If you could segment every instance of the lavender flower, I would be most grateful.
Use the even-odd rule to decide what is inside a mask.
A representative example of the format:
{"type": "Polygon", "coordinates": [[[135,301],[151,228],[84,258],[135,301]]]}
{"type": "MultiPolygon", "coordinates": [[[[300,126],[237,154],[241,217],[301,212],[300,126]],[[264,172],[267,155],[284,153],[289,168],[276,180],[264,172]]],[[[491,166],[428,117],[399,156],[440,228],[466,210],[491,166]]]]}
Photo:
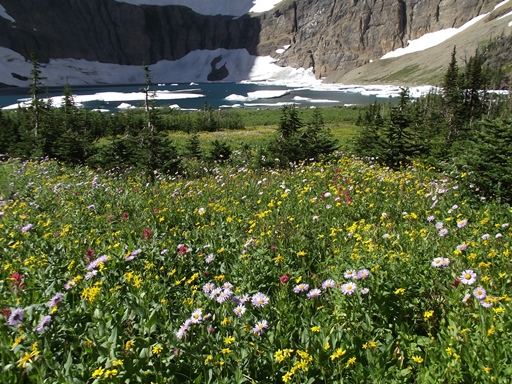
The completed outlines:
{"type": "Polygon", "coordinates": [[[439,233],[438,233],[440,237],[444,237],[445,236],[449,233],[448,229],[443,228],[443,229],[440,230],[439,233]]]}
{"type": "Polygon", "coordinates": [[[318,298],[321,294],[321,290],[316,288],[311,290],[307,293],[307,298],[310,299],[318,298]]]}
{"type": "Polygon", "coordinates": [[[269,297],[262,293],[259,292],[254,295],[253,295],[251,299],[251,303],[256,307],[263,307],[269,303],[269,297]]]}
{"type": "Polygon", "coordinates": [[[64,297],[62,293],[59,292],[53,296],[48,303],[48,307],[52,308],[58,305],[63,302],[64,297]]]}
{"type": "Polygon", "coordinates": [[[19,308],[13,310],[11,314],[8,319],[8,325],[15,326],[19,325],[22,321],[24,317],[24,313],[23,309],[19,308]]]}
{"type": "Polygon", "coordinates": [[[357,279],[365,279],[370,276],[370,271],[366,269],[362,269],[357,272],[357,279]]]}
{"type": "Polygon", "coordinates": [[[480,300],[484,300],[486,297],[487,296],[486,291],[483,287],[479,286],[473,290],[473,294],[476,298],[480,300]]]}
{"type": "Polygon", "coordinates": [[[303,283],[296,285],[293,289],[294,293],[298,293],[309,290],[309,285],[304,283],[303,283]]]}
{"type": "Polygon", "coordinates": [[[246,307],[244,305],[240,304],[233,310],[236,316],[241,317],[246,311],[246,307]]]}
{"type": "Polygon", "coordinates": [[[322,283],[322,287],[324,290],[335,287],[336,285],[335,281],[332,279],[327,279],[322,283]]]}
{"type": "Polygon", "coordinates": [[[362,288],[360,291],[361,294],[364,295],[368,294],[369,292],[369,288],[362,288]]]}
{"type": "Polygon", "coordinates": [[[22,233],[25,233],[29,231],[33,226],[33,225],[29,223],[30,224],[26,224],[28,225],[22,227],[21,229],[22,233]]]}
{"type": "Polygon", "coordinates": [[[476,282],[477,274],[472,270],[466,270],[462,272],[460,279],[461,283],[465,285],[472,285],[476,282]]]}
{"type": "Polygon", "coordinates": [[[344,272],[344,278],[348,280],[349,279],[353,279],[357,278],[357,274],[355,270],[348,270],[344,272]]]}
{"type": "Polygon", "coordinates": [[[261,335],[264,331],[264,330],[268,328],[268,322],[265,320],[263,320],[257,323],[256,324],[253,329],[253,333],[257,335],[261,335]]]}
{"type": "Polygon", "coordinates": [[[47,315],[43,317],[43,318],[39,323],[36,328],[36,330],[38,333],[42,333],[45,329],[51,322],[52,319],[50,315],[47,315]]]}
{"type": "Polygon", "coordinates": [[[357,285],[354,283],[351,282],[343,284],[340,288],[344,295],[350,295],[354,293],[357,288],[357,285]]]}

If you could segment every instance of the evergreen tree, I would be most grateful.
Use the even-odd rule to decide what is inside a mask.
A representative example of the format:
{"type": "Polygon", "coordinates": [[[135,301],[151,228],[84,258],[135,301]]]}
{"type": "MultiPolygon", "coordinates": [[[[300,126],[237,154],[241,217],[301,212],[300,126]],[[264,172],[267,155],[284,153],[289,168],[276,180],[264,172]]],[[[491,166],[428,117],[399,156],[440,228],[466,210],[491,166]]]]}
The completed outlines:
{"type": "Polygon", "coordinates": [[[502,200],[503,202],[512,203],[512,120],[510,119],[500,120],[485,120],[478,123],[475,131],[475,138],[465,152],[461,154],[470,180],[479,188],[481,193],[485,196],[494,196],[502,200]]]}
{"type": "Polygon", "coordinates": [[[303,124],[298,115],[298,111],[295,105],[290,106],[286,105],[281,110],[281,116],[279,125],[277,131],[278,135],[274,142],[271,143],[268,149],[274,159],[278,159],[281,166],[286,166],[291,163],[295,163],[306,158],[307,155],[301,141],[301,131],[303,124]]]}
{"type": "Polygon", "coordinates": [[[459,139],[464,123],[465,118],[463,104],[463,76],[461,75],[456,56],[456,47],[454,47],[451,57],[451,60],[444,78],[443,90],[444,100],[445,119],[447,120],[448,132],[446,139],[450,144],[459,139]]]}
{"type": "Polygon", "coordinates": [[[300,139],[300,144],[303,149],[303,152],[307,158],[319,160],[317,159],[321,156],[329,155],[334,152],[338,147],[337,141],[333,137],[329,129],[325,125],[322,114],[317,107],[313,112],[311,119],[306,125],[300,139]]]}
{"type": "Polygon", "coordinates": [[[383,156],[383,145],[381,138],[382,133],[385,122],[383,115],[382,106],[376,102],[369,106],[361,120],[362,129],[359,132],[355,140],[355,148],[358,155],[365,157],[379,158],[383,156]]]}
{"type": "Polygon", "coordinates": [[[412,120],[410,108],[410,95],[408,89],[402,88],[399,97],[398,104],[391,107],[389,122],[384,128],[382,133],[383,145],[383,156],[381,160],[386,164],[391,167],[397,168],[404,165],[408,164],[410,160],[416,153],[416,149],[411,130],[411,126],[412,120]]]}
{"type": "Polygon", "coordinates": [[[200,140],[199,135],[196,131],[189,135],[186,145],[187,156],[191,158],[201,159],[202,155],[200,147],[200,140]]]}
{"type": "Polygon", "coordinates": [[[212,141],[212,147],[209,153],[209,160],[213,162],[224,162],[229,160],[232,153],[230,146],[226,143],[216,139],[212,141]]]}

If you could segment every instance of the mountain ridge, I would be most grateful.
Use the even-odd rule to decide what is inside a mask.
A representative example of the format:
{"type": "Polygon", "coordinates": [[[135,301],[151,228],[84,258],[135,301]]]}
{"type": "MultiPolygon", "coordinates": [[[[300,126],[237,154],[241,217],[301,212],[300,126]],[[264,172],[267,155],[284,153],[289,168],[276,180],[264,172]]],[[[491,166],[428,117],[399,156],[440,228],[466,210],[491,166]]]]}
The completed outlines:
{"type": "MultiPolygon", "coordinates": [[[[212,51],[220,49],[235,50],[246,50],[251,57],[269,56],[280,66],[292,68],[311,68],[317,77],[336,82],[355,81],[385,81],[394,77],[377,75],[386,64],[374,64],[381,56],[388,52],[407,45],[407,41],[415,39],[429,32],[460,26],[474,17],[493,10],[496,5],[504,3],[497,0],[357,0],[346,1],[333,0],[285,0],[276,5],[272,10],[257,14],[248,14],[238,17],[223,15],[202,15],[183,5],[136,5],[114,0],[58,0],[50,7],[36,0],[0,0],[0,46],[20,54],[27,60],[32,52],[42,64],[58,59],[86,60],[93,62],[127,65],[155,64],[165,60],[176,61],[197,50],[212,51]]],[[[235,68],[242,78],[250,78],[251,60],[234,59],[229,63],[215,57],[204,65],[205,77],[214,81],[229,79],[229,73],[242,61],[248,68],[235,68]]],[[[29,74],[14,72],[5,55],[0,61],[2,71],[12,73],[11,77],[5,75],[0,81],[6,84],[21,85],[21,79],[29,74]]],[[[478,42],[483,39],[473,34],[474,39],[478,42]]],[[[404,61],[396,58],[395,63],[404,61]]],[[[503,21],[495,24],[506,25],[503,21]]]]}

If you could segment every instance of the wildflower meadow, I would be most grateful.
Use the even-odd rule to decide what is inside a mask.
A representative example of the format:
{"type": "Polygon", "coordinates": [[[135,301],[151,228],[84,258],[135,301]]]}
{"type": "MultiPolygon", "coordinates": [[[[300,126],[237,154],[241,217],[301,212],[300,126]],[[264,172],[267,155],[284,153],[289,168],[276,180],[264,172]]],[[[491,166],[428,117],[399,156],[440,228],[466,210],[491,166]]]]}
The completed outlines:
{"type": "Polygon", "coordinates": [[[510,207],[493,201],[475,201],[464,186],[464,175],[444,175],[416,164],[399,172],[352,157],[340,156],[329,162],[304,164],[285,170],[252,170],[242,166],[205,169],[203,178],[189,179],[173,175],[157,175],[151,184],[142,172],[98,172],[86,167],[71,168],[54,161],[10,162],[2,165],[2,189],[13,197],[0,208],[0,383],[489,383],[512,382],[511,251],[512,232],[510,207]]]}

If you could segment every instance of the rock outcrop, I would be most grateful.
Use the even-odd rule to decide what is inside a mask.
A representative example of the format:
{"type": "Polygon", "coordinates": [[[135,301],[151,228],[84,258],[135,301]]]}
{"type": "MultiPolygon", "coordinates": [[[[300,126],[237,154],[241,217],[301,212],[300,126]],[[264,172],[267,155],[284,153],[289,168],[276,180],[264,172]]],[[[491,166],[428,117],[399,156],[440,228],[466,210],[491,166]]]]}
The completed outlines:
{"type": "MultiPolygon", "coordinates": [[[[245,48],[252,55],[271,55],[283,66],[314,68],[317,77],[347,71],[380,57],[387,52],[407,45],[408,40],[417,38],[426,33],[461,25],[478,15],[492,10],[502,0],[307,0],[283,1],[271,11],[239,17],[201,15],[184,6],[160,6],[134,5],[112,0],[55,0],[49,3],[38,0],[0,0],[10,18],[0,16],[0,47],[6,47],[28,58],[33,53],[41,63],[57,58],[70,58],[127,65],[151,64],[163,60],[176,60],[195,50],[234,49],[245,48]]],[[[211,81],[224,79],[227,75],[227,68],[218,65],[220,60],[211,63],[211,81]]]]}
{"type": "Polygon", "coordinates": [[[270,54],[278,59],[279,64],[300,67],[314,67],[316,75],[322,77],[336,71],[343,72],[383,56],[387,52],[406,46],[409,40],[415,39],[427,33],[449,28],[458,27],[480,14],[491,11],[500,1],[496,0],[305,0],[282,4],[273,11],[262,16],[259,50],[260,55],[270,54]],[[273,49],[284,45],[291,45],[283,54],[274,54],[273,49]]]}

